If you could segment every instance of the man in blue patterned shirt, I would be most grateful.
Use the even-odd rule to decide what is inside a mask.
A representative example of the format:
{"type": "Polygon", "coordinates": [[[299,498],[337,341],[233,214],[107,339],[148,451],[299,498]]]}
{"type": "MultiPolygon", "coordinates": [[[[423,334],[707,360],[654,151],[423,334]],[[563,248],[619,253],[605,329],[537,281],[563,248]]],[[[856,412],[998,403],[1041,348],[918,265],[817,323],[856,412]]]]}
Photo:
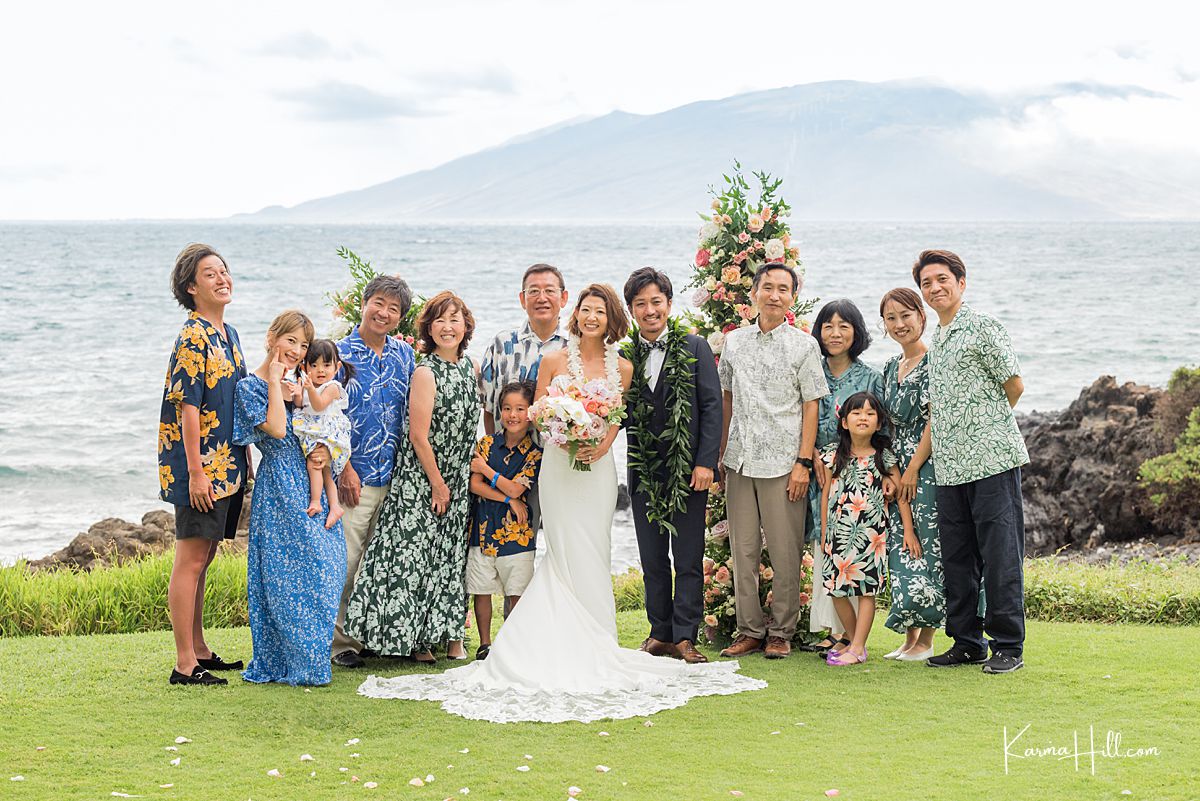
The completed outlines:
{"type": "Polygon", "coordinates": [[[334,664],[351,668],[362,667],[361,645],[346,634],[344,628],[346,605],[354,584],[363,551],[373,535],[380,505],[387,495],[395,466],[395,456],[400,435],[407,412],[408,393],[415,362],[414,350],[406,343],[389,335],[406,316],[412,301],[412,292],[399,276],[381,275],[371,280],[363,290],[362,321],[351,334],[337,344],[341,358],[356,369],[356,377],[347,384],[348,407],[347,413],[352,425],[350,460],[338,479],[339,497],[346,510],[342,519],[347,549],[347,576],[337,616],[332,651],[334,664]]]}

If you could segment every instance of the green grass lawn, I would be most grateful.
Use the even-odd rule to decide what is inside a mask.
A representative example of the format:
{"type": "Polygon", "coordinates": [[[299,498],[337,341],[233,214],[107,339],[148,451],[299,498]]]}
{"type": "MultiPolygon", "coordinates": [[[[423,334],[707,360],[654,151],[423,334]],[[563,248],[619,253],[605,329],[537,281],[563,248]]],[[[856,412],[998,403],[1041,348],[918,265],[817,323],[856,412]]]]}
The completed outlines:
{"type": "MultiPolygon", "coordinates": [[[[1200,637],[1197,629],[1032,622],[1030,626],[1026,669],[1010,676],[986,676],[976,668],[939,670],[881,659],[899,637],[877,626],[871,644],[872,660],[860,668],[829,668],[805,652],[775,663],[757,656],[743,660],[744,672],[768,680],[769,689],[730,697],[702,698],[650,718],[585,724],[487,724],[445,715],[435,703],[364,699],[354,692],[365,672],[336,670],[332,686],[312,689],[245,685],[235,676],[227,688],[169,688],[170,632],[0,641],[0,799],[110,799],[113,793],[185,801],[332,799],[481,800],[565,799],[572,784],[582,789],[579,799],[731,799],[822,799],[834,787],[843,799],[1194,799],[1200,796],[1200,694],[1196,674],[1200,637]],[[1096,750],[1104,750],[1107,731],[1121,732],[1120,750],[1158,748],[1158,756],[1113,758],[1075,759],[1013,758],[1005,775],[1003,727],[1012,739],[1027,724],[1032,727],[1009,750],[1051,746],[1088,751],[1088,727],[1094,727],[1096,750]],[[408,781],[431,774],[436,780],[420,788],[408,781]]],[[[209,642],[226,657],[250,657],[248,629],[213,630],[209,642]]],[[[622,642],[635,646],[646,629],[642,612],[620,614],[622,642]]],[[[417,668],[379,660],[368,670],[387,675],[417,668]]]]}

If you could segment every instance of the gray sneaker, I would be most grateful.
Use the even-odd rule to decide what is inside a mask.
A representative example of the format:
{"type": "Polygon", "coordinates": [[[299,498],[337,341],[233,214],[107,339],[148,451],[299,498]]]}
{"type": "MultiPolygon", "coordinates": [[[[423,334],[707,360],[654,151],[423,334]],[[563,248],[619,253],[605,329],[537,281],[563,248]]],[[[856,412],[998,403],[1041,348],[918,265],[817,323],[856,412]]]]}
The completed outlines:
{"type": "Polygon", "coordinates": [[[1014,656],[1000,652],[996,652],[983,664],[982,671],[989,674],[997,674],[1010,673],[1023,668],[1023,659],[1019,656],[1014,656]]]}

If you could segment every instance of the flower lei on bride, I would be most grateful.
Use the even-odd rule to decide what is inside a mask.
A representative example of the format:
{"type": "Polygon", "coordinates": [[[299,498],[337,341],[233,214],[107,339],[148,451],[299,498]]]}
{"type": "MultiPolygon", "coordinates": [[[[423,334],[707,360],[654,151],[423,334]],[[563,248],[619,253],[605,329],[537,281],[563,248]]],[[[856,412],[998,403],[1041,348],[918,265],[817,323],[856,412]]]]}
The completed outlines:
{"type": "Polygon", "coordinates": [[[629,340],[623,345],[623,354],[634,366],[627,407],[626,431],[630,434],[627,461],[637,478],[638,488],[647,498],[646,518],[675,536],[677,532],[671,520],[674,515],[684,511],[691,491],[690,480],[693,467],[693,456],[689,422],[691,418],[695,376],[692,366],[696,361],[687,348],[686,337],[689,330],[672,317],[667,324],[664,360],[659,378],[660,383],[665,381],[667,423],[663,431],[655,432],[651,425],[653,406],[641,401],[643,390],[648,389],[645,366],[649,353],[641,347],[638,329],[634,325],[629,340]],[[665,460],[660,454],[659,443],[666,443],[665,460]]]}

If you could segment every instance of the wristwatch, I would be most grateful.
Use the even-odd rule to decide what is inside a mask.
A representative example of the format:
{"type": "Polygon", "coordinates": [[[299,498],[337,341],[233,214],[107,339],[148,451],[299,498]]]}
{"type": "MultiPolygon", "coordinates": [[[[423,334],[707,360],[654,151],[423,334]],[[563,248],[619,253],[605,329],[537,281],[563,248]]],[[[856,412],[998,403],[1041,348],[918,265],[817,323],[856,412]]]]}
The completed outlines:
{"type": "Polygon", "coordinates": [[[813,470],[814,463],[812,459],[803,457],[796,457],[796,464],[799,464],[810,470],[813,470]]]}

